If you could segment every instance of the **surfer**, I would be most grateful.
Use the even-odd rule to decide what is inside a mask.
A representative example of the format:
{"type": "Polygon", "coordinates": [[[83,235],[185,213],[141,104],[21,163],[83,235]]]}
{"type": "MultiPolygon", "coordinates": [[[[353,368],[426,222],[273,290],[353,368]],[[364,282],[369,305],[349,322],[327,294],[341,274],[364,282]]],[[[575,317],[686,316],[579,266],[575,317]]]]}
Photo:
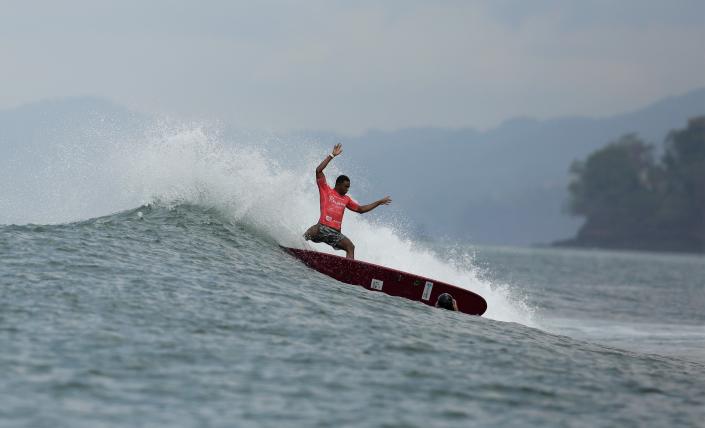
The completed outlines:
{"type": "Polygon", "coordinates": [[[305,239],[318,243],[323,242],[336,249],[345,250],[347,258],[354,259],[354,245],[350,239],[341,233],[343,215],[346,208],[359,213],[366,213],[381,205],[389,205],[392,199],[388,196],[367,205],[360,205],[347,194],[350,187],[350,179],[344,175],[337,176],[334,189],[328,185],[323,171],[331,160],[342,153],[342,144],[336,144],[330,154],[316,167],[316,180],[319,192],[320,206],[320,215],[319,222],[308,229],[303,235],[305,239]]]}

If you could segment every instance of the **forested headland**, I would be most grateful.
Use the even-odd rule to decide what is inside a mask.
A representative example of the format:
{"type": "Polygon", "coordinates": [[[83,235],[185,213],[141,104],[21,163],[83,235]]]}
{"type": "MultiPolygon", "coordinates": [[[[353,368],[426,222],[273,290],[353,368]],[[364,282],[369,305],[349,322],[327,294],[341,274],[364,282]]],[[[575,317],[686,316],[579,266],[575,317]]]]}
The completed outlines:
{"type": "Polygon", "coordinates": [[[687,127],[670,131],[659,148],[642,140],[635,134],[625,135],[591,154],[584,160],[575,161],[570,168],[572,176],[568,189],[570,194],[568,209],[570,214],[585,217],[585,222],[575,238],[555,243],[561,246],[573,246],[662,251],[705,252],[705,115],[689,119],[687,127]]]}

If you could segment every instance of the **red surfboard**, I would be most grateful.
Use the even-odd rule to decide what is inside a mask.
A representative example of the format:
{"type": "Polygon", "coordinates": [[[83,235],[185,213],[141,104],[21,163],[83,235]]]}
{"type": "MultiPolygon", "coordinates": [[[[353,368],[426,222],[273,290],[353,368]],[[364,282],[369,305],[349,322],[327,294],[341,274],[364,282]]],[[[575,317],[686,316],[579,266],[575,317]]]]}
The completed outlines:
{"type": "Polygon", "coordinates": [[[421,302],[434,307],[438,297],[441,293],[449,293],[455,298],[459,311],[471,315],[481,315],[487,310],[487,304],[484,298],[468,290],[435,280],[362,261],[352,260],[339,256],[307,250],[282,247],[286,251],[299,259],[305,264],[313,269],[344,283],[361,286],[369,290],[382,292],[393,296],[397,296],[421,302]]]}

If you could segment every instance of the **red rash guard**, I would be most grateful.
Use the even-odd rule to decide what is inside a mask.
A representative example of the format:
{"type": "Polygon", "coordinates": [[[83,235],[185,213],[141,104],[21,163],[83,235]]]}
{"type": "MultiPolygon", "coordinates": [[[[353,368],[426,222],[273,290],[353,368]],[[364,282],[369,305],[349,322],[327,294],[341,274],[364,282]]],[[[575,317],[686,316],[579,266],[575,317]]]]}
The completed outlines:
{"type": "Polygon", "coordinates": [[[319,223],[340,231],[342,226],[343,215],[346,207],[353,210],[359,208],[359,204],[349,196],[342,196],[332,188],[328,186],[324,174],[316,180],[319,189],[320,205],[320,216],[319,223]]]}

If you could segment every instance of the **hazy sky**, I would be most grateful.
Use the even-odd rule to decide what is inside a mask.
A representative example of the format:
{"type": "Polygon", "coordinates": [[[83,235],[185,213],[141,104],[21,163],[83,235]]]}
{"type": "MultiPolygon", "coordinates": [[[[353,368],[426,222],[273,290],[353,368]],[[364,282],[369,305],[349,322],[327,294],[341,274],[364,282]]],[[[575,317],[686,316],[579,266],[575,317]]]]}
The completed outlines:
{"type": "Polygon", "coordinates": [[[620,0],[364,1],[232,1],[103,0],[30,2],[0,0],[0,108],[7,108],[49,97],[81,95],[104,96],[138,110],[225,120],[243,127],[272,130],[315,129],[354,133],[370,128],[389,129],[408,126],[490,127],[515,115],[547,117],[575,114],[601,116],[637,108],[663,97],[705,86],[705,0],[620,0]]]}

